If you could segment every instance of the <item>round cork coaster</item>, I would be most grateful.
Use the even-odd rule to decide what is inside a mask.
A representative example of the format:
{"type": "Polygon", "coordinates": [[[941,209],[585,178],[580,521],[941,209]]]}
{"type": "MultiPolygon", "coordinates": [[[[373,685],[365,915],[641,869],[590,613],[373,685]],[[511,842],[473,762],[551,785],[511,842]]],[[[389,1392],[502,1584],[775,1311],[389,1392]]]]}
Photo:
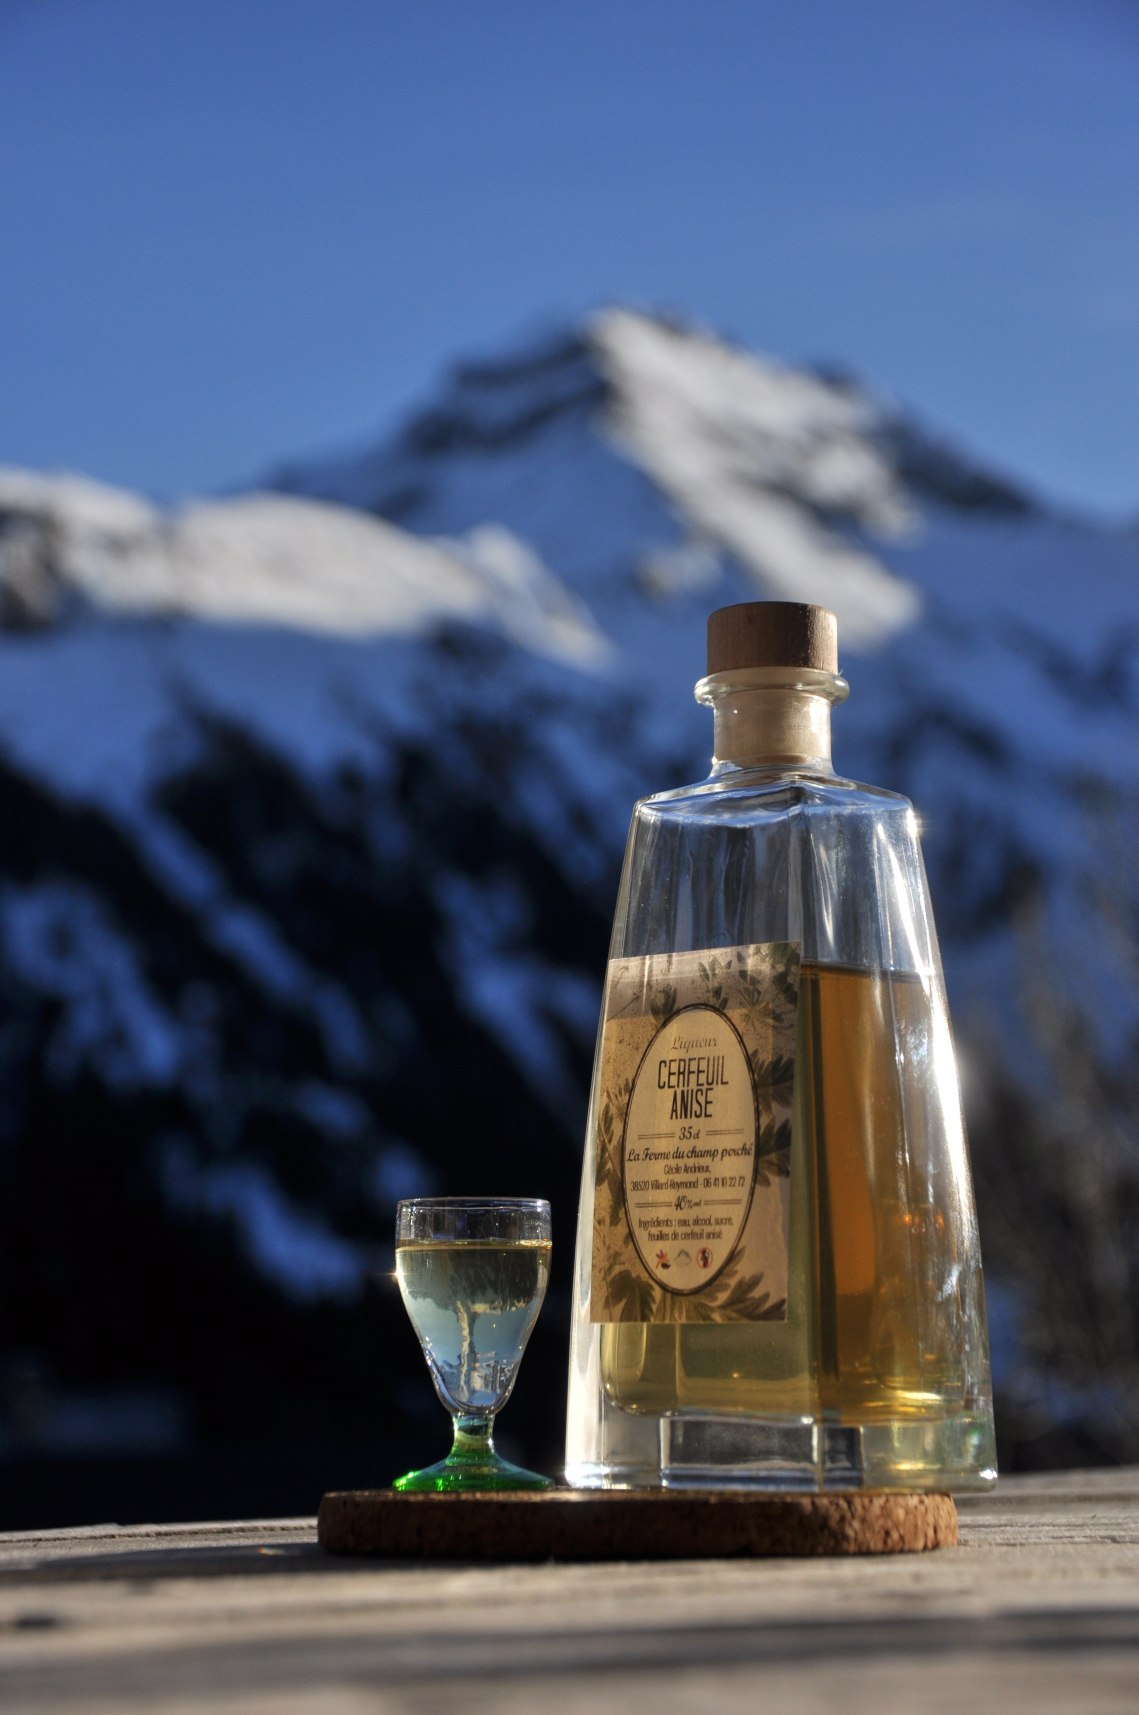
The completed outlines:
{"type": "Polygon", "coordinates": [[[328,1553],[417,1560],[500,1561],[668,1559],[841,1555],[915,1552],[957,1545],[957,1512],[952,1498],[944,1494],[844,1494],[780,1497],[741,1491],[590,1491],[562,1489],[539,1493],[399,1494],[389,1490],[332,1492],[323,1496],[318,1517],[318,1542],[328,1553]]]}

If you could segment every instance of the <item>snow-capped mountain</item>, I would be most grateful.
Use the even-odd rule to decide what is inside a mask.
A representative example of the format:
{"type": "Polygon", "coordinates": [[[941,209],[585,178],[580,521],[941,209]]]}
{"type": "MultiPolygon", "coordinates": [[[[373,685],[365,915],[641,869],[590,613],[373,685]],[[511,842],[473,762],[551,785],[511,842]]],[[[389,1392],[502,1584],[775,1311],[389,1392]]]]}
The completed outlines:
{"type": "MultiPolygon", "coordinates": [[[[966,959],[966,948],[1007,935],[1011,904],[1031,893],[1057,913],[1056,925],[1086,941],[1086,899],[1100,851],[1092,833],[1108,802],[1125,827],[1139,788],[1139,533],[1066,518],[937,440],[895,408],[846,380],[788,370],[701,333],[620,309],[600,314],[578,334],[505,361],[459,369],[438,404],[366,456],[284,471],[277,486],[375,512],[429,539],[454,537],[492,519],[559,573],[616,651],[621,685],[697,768],[708,744],[707,719],[686,702],[687,687],[702,671],[702,619],[711,606],[757,596],[820,601],[835,609],[852,700],[836,717],[835,746],[840,768],[910,793],[923,813],[962,1012],[998,980],[1011,992],[1010,949],[966,959]]],[[[1112,986],[1116,1049],[1139,1022],[1112,986]]]]}
{"type": "MultiPolygon", "coordinates": [[[[97,1375],[182,1389],[210,1433],[238,1401],[251,1417],[301,1353],[340,1412],[391,1410],[388,1388],[421,1373],[389,1299],[380,1320],[400,1353],[361,1392],[325,1354],[372,1337],[360,1294],[387,1235],[392,1198],[422,1185],[551,1194],[568,1249],[597,1002],[624,830],[634,797],[704,773],[711,731],[689,692],[703,670],[703,618],[713,606],[762,594],[834,607],[852,698],[835,716],[835,760],[844,772],[909,793],[919,806],[966,1076],[1006,1385],[1065,1363],[1066,1413],[1085,1379],[1070,1354],[1033,1346],[1037,1312],[1059,1279],[1069,1292],[1100,1212],[1139,1178],[1128,1114],[1139,1020],[1132,848],[1139,807],[1139,535],[1062,516],[845,377],[787,369],[694,329],[614,308],[569,335],[456,371],[427,411],[359,455],[290,465],[263,488],[171,512],[78,478],[0,471],[0,796],[4,801],[0,1149],[9,1175],[8,1300],[24,1304],[15,1342],[47,1353],[62,1385],[97,1375]],[[149,1282],[146,1314],[127,1309],[141,1268],[149,1282]],[[15,1214],[52,1209],[40,1230],[15,1214]]],[[[556,1295],[530,1365],[554,1387],[562,1361],[556,1295]]],[[[1082,1282],[1077,1334],[1121,1291],[1082,1282]]]]}

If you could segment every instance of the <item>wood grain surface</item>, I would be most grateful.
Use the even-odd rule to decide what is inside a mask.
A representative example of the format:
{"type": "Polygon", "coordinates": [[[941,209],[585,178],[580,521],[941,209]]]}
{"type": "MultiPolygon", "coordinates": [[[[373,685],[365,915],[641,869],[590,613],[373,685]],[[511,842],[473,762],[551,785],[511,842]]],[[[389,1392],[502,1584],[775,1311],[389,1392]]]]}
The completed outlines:
{"type": "Polygon", "coordinates": [[[626,1715],[643,1707],[656,1715],[758,1715],[932,1711],[936,1715],[1131,1715],[1139,1704],[1139,1470],[1006,1480],[989,1496],[959,1499],[960,1545],[935,1554],[852,1557],[475,1565],[337,1559],[318,1549],[314,1519],[83,1530],[0,1536],[0,1709],[26,1715],[371,1715],[435,1715],[469,1706],[506,1715],[626,1715]]]}

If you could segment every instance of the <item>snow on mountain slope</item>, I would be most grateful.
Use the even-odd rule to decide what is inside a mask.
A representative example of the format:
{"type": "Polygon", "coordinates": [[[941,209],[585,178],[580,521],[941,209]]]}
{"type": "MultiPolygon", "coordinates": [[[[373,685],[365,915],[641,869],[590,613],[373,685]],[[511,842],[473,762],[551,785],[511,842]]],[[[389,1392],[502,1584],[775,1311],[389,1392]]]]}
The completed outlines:
{"type": "MultiPolygon", "coordinates": [[[[394,438],[360,458],[288,470],[278,480],[289,491],[320,493],[395,519],[428,538],[460,535],[491,519],[557,571],[619,652],[623,679],[670,711],[702,668],[702,616],[721,602],[763,595],[830,602],[839,613],[841,645],[856,691],[839,727],[885,742],[905,713],[899,699],[949,698],[1042,768],[1110,767],[1134,781],[1135,747],[1130,744],[1139,602],[1139,535],[1063,518],[932,437],[898,410],[849,382],[784,369],[714,339],[625,309],[597,315],[580,333],[501,362],[460,368],[438,402],[394,438]]],[[[695,746],[705,724],[696,716],[675,725],[678,739],[695,746]]]]}
{"type": "Polygon", "coordinates": [[[79,480],[0,471],[0,610],[16,628],[0,687],[0,726],[10,753],[68,792],[115,804],[145,828],[155,864],[178,846],[140,811],[152,783],[193,751],[187,710],[236,723],[316,775],[347,761],[376,769],[376,732],[424,743],[440,718],[460,730],[473,711],[508,725],[521,700],[540,703],[541,763],[512,782],[520,833],[594,874],[614,847],[629,804],[617,779],[643,790],[701,772],[710,734],[687,689],[702,670],[702,618],[714,604],[761,594],[831,602],[855,694],[836,722],[836,758],[849,772],[908,790],[925,814],[951,973],[964,1000],[991,985],[995,945],[1008,931],[1010,889],[1043,886],[1057,925],[1074,935],[1096,870],[1093,805],[1114,794],[1125,820],[1139,788],[1136,669],[1139,604],[1135,536],[1063,520],[936,440],[849,380],[790,370],[728,346],[711,335],[617,308],[537,350],[460,370],[440,401],[387,444],[356,458],[294,471],[280,480],[290,494],[242,494],[166,517],[140,500],[79,480]],[[472,624],[513,644],[505,677],[442,662],[434,637],[472,624]]]}
{"type": "MultiPolygon", "coordinates": [[[[615,308],[537,349],[458,369],[435,404],[389,441],[357,458],[286,470],[278,480],[287,491],[323,494],[395,519],[428,537],[459,533],[492,518],[558,571],[617,649],[621,681],[697,776],[711,736],[686,694],[702,670],[703,618],[713,606],[758,595],[825,602],[836,610],[852,698],[835,719],[836,760],[848,772],[908,791],[924,813],[950,968],[963,1008],[992,991],[995,969],[1009,982],[1012,897],[1042,887],[1057,931],[1077,938],[1095,880],[1103,804],[1128,822],[1139,791],[1139,536],[1061,517],[848,379],[792,370],[727,345],[712,334],[615,308]]],[[[1116,1043],[1139,1017],[1130,998],[1116,1043]]]]}
{"type": "Polygon", "coordinates": [[[921,594],[873,549],[871,537],[901,543],[920,527],[929,503],[996,519],[1017,518],[1033,511],[1025,495],[927,436],[911,421],[851,383],[789,370],[729,346],[710,335],[626,310],[611,310],[532,352],[458,369],[441,399],[397,436],[362,456],[284,469],[275,484],[287,491],[318,494],[392,518],[426,535],[460,533],[482,518],[503,521],[599,611],[613,616],[630,581],[652,592],[715,591],[727,559],[744,575],[743,592],[833,600],[849,647],[871,647],[911,623],[920,611],[921,594]]]}
{"type": "Polygon", "coordinates": [[[538,653],[587,665],[604,653],[604,644],[579,603],[575,603],[533,553],[501,529],[441,548],[348,509],[262,493],[195,505],[167,517],[138,497],[80,478],[0,468],[0,593],[9,623],[33,626],[61,618],[77,597],[107,616],[144,616],[277,625],[347,636],[420,634],[445,620],[490,622],[538,653]]]}
{"type": "Polygon", "coordinates": [[[148,784],[176,761],[186,742],[188,709],[240,723],[312,770],[374,751],[367,720],[380,718],[402,732],[428,727],[434,713],[417,685],[435,637],[449,628],[474,626],[518,646],[532,673],[591,677],[611,660],[612,649],[589,615],[533,551],[501,526],[479,528],[445,543],[426,542],[383,521],[334,505],[264,493],[196,504],[167,516],[136,496],[79,478],[0,469],[0,732],[5,749],[69,793],[129,808],[143,803],[148,784]]]}
{"type": "Polygon", "coordinates": [[[914,621],[921,607],[916,591],[867,554],[843,542],[819,518],[845,517],[892,536],[902,533],[911,517],[904,490],[869,434],[875,420],[868,400],[800,372],[784,371],[700,334],[680,334],[628,311],[611,311],[596,320],[592,338],[611,390],[609,421],[616,437],[686,521],[693,534],[733,555],[775,598],[802,601],[806,589],[837,614],[850,646],[873,646],[914,621]]]}
{"type": "MultiPolygon", "coordinates": [[[[92,1078],[126,1108],[162,1093],[190,1105],[199,1137],[216,1125],[215,1104],[247,1105],[245,1086],[288,1086],[288,1105],[303,1119],[313,1088],[352,1111],[351,1135],[376,1186],[430,1184],[422,1139],[374,1121],[382,1085],[430,1031],[397,975],[356,980],[344,969],[362,955],[337,953],[336,898],[286,909],[281,887],[302,894],[345,863],[337,848],[367,842],[348,912],[382,917],[385,949],[361,957],[382,969],[422,924],[421,973],[465,948],[464,882],[473,862],[442,823],[437,854],[393,799],[410,770],[445,803],[450,768],[490,774],[493,794],[535,846],[532,868],[575,865],[580,877],[607,861],[620,825],[600,831],[584,790],[598,676],[613,652],[585,610],[532,551],[499,526],[431,544],[372,517],[324,503],[261,493],[194,505],[175,515],[85,479],[0,470],[0,796],[8,800],[9,834],[0,857],[0,981],[18,985],[9,1011],[48,1006],[29,1076],[66,1091],[92,1078]],[[295,1069],[267,1071],[257,1038],[299,1034],[295,1069]],[[545,710],[539,733],[511,742],[515,698],[530,713],[545,710]],[[248,1015],[248,1041],[222,1048],[233,1009],[248,1015]],[[542,815],[535,829],[515,796],[529,794],[542,815]],[[390,886],[405,902],[391,919],[383,891],[390,886]],[[261,852],[255,828],[263,816],[273,822],[261,852]],[[242,1065],[242,1094],[223,1094],[242,1065]]],[[[567,1100],[566,1034],[581,1031],[580,979],[536,961],[530,978],[547,996],[500,1052],[514,1076],[542,1075],[567,1100]]],[[[519,989],[521,958],[498,962],[492,922],[479,990],[456,993],[455,1012],[495,1032],[495,994],[519,989]]],[[[207,1158],[197,1192],[180,1167],[171,1209],[221,1210],[207,1158]]],[[[317,1237],[294,1253],[297,1291],[310,1292],[317,1237]]],[[[636,789],[619,757],[608,768],[616,803],[636,789]]],[[[358,1282],[363,1261],[349,1245],[343,1267],[358,1282]]],[[[498,817],[481,810],[484,844],[498,817]]]]}

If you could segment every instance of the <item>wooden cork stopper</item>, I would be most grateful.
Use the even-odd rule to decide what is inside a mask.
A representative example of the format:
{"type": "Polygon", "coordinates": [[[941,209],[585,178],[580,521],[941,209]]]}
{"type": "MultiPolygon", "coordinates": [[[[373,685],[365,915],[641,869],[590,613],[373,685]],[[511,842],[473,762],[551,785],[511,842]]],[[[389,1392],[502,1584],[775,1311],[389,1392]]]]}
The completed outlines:
{"type": "Polygon", "coordinates": [[[329,1493],[322,1498],[318,1521],[318,1542],[328,1553],[416,1560],[501,1561],[675,1559],[876,1554],[923,1551],[957,1544],[957,1515],[953,1500],[946,1494],[841,1494],[784,1497],[740,1492],[554,1490],[544,1493],[400,1494],[385,1490],[329,1493]]]}
{"type": "Polygon", "coordinates": [[[821,606],[788,602],[760,601],[733,605],[718,609],[709,616],[707,635],[707,674],[757,667],[803,667],[838,674],[837,623],[834,614],[821,606]]]}

